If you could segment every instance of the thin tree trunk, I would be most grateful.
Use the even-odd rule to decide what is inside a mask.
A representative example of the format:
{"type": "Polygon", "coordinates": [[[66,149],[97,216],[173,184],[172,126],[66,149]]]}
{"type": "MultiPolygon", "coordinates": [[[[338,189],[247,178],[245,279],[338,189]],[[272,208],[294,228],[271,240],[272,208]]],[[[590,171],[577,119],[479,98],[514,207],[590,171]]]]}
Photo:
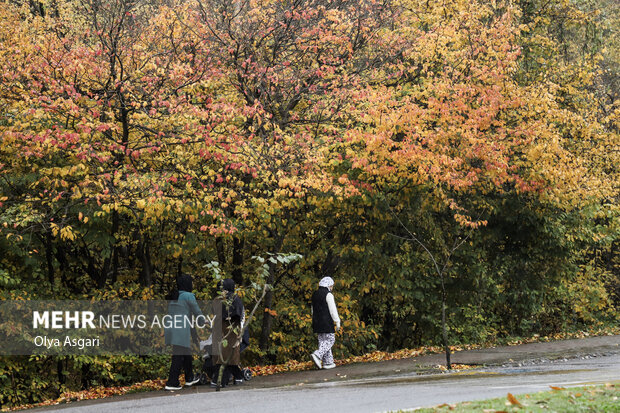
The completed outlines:
{"type": "Polygon", "coordinates": [[[51,233],[49,230],[46,234],[45,246],[46,250],[46,256],[48,276],[48,280],[53,286],[54,282],[54,272],[53,263],[52,238],[51,233]]]}
{"type": "Polygon", "coordinates": [[[64,286],[68,286],[67,280],[67,276],[66,271],[69,265],[66,257],[65,250],[61,243],[57,243],[55,257],[59,264],[60,275],[61,281],[64,286]]]}
{"type": "Polygon", "coordinates": [[[242,273],[243,256],[244,240],[234,237],[233,239],[232,272],[232,277],[236,285],[243,285],[243,271],[242,273]]]}
{"type": "Polygon", "coordinates": [[[182,274],[183,260],[183,256],[179,257],[177,264],[177,278],[181,276],[182,274]]]}
{"type": "Polygon", "coordinates": [[[141,263],[141,274],[140,281],[142,286],[146,287],[150,287],[152,283],[152,268],[150,254],[149,241],[145,236],[145,239],[139,243],[137,250],[137,257],[141,263]]]}
{"type": "Polygon", "coordinates": [[[215,239],[216,249],[219,264],[222,266],[226,263],[226,258],[224,241],[222,237],[218,237],[215,239]]]}
{"type": "Polygon", "coordinates": [[[62,388],[65,384],[66,382],[66,378],[64,372],[63,366],[62,359],[59,358],[56,363],[57,371],[58,382],[59,382],[57,394],[59,398],[60,397],[62,393],[62,388]]]}
{"type": "Polygon", "coordinates": [[[118,275],[118,258],[119,250],[117,238],[117,235],[119,227],[119,218],[118,211],[114,210],[112,217],[112,234],[114,238],[114,243],[112,255],[112,275],[111,280],[113,284],[117,281],[118,275]]]}
{"type": "Polygon", "coordinates": [[[442,272],[441,276],[442,296],[442,305],[441,318],[442,334],[443,342],[445,350],[446,358],[446,366],[448,370],[451,370],[451,357],[448,339],[446,320],[446,309],[447,305],[446,300],[446,293],[444,281],[444,275],[442,272]]]}
{"type": "MultiPolygon", "coordinates": [[[[273,322],[273,317],[270,312],[274,299],[274,294],[273,289],[269,289],[266,293],[265,298],[265,311],[263,314],[263,319],[259,343],[259,347],[261,350],[266,352],[270,346],[270,340],[269,338],[273,322]]],[[[276,264],[269,261],[269,276],[267,282],[268,285],[273,285],[275,278],[276,264]]],[[[276,240],[276,244],[274,250],[274,255],[279,253],[283,243],[284,237],[280,237],[276,240]]]]}
{"type": "Polygon", "coordinates": [[[226,364],[222,364],[218,372],[218,375],[216,383],[216,391],[218,391],[219,392],[222,386],[222,384],[223,374],[226,367],[226,364]]]}
{"type": "MultiPolygon", "coordinates": [[[[259,344],[259,348],[263,351],[268,351],[270,343],[269,336],[272,328],[273,320],[273,316],[269,312],[273,303],[273,290],[271,289],[266,292],[264,301],[265,303],[265,311],[263,314],[262,326],[259,344]]],[[[268,281],[269,284],[273,283],[274,277],[272,271],[270,271],[270,275],[268,281]]]]}
{"type": "Polygon", "coordinates": [[[105,285],[110,271],[111,263],[112,262],[111,257],[106,257],[104,261],[102,268],[99,274],[97,282],[98,288],[103,288],[105,285]]]}
{"type": "Polygon", "coordinates": [[[112,276],[111,280],[112,284],[116,283],[118,278],[118,247],[115,247],[113,252],[112,263],[112,276]]]}
{"type": "Polygon", "coordinates": [[[84,364],[82,365],[81,370],[81,378],[80,376],[81,388],[82,390],[86,390],[89,389],[91,380],[90,379],[91,374],[90,371],[90,364],[84,364]]]}

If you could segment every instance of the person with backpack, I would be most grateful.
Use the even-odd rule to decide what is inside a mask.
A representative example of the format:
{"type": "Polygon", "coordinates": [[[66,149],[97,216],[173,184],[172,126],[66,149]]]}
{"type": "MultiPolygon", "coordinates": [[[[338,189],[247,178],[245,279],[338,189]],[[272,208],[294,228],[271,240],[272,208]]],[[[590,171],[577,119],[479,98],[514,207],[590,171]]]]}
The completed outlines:
{"type": "Polygon", "coordinates": [[[312,359],[319,369],[331,369],[336,367],[331,349],[335,342],[335,331],[340,330],[340,320],[332,291],[334,284],[332,277],[325,277],[320,280],[318,289],[313,293],[312,300],[312,322],[313,332],[318,335],[318,344],[319,348],[310,355],[312,359]]]}
{"type": "Polygon", "coordinates": [[[185,320],[203,315],[192,292],[192,277],[188,274],[181,274],[177,279],[177,288],[167,297],[169,301],[168,308],[168,314],[174,319],[179,319],[184,321],[180,323],[174,323],[168,328],[164,330],[166,344],[172,346],[172,356],[168,379],[165,386],[165,390],[171,391],[180,390],[182,387],[179,381],[181,370],[184,370],[185,376],[185,386],[191,386],[199,382],[199,375],[194,376],[192,368],[192,363],[193,359],[191,351],[192,333],[192,325],[185,320]]]}

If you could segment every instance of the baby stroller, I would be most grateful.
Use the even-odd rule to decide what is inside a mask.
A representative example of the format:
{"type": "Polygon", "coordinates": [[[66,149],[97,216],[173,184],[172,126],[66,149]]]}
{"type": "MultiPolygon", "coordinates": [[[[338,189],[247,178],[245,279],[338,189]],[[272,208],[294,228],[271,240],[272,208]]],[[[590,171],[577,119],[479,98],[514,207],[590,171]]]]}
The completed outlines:
{"type": "MultiPolygon", "coordinates": [[[[200,349],[202,352],[203,363],[200,375],[200,384],[205,385],[210,383],[216,381],[215,375],[217,374],[216,369],[217,366],[213,364],[212,349],[212,336],[208,340],[200,341],[200,349]]],[[[240,346],[240,352],[243,352],[249,345],[249,330],[245,329],[240,346]]],[[[249,381],[252,377],[252,371],[248,368],[244,368],[240,366],[244,381],[249,381]]],[[[230,373],[227,377],[222,377],[222,384],[223,386],[227,385],[231,380],[230,373]]],[[[236,384],[235,379],[231,382],[236,384]]]]}

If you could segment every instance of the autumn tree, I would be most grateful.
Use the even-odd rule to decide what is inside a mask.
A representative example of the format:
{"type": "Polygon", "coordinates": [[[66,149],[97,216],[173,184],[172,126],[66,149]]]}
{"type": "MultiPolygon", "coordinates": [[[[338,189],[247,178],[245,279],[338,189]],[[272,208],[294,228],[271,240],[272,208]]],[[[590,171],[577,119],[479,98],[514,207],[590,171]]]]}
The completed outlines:
{"type": "MultiPolygon", "coordinates": [[[[3,169],[5,180],[5,221],[13,222],[16,236],[35,235],[43,246],[37,250],[46,257],[49,282],[54,280],[54,257],[64,275],[71,256],[78,256],[85,271],[99,288],[117,278],[123,266],[133,272],[133,257],[140,263],[138,278],[143,285],[150,286],[153,281],[153,249],[157,248],[173,259],[180,256],[185,232],[226,231],[226,227],[219,224],[214,185],[217,179],[197,155],[211,145],[206,130],[229,120],[214,113],[209,104],[209,85],[218,81],[219,74],[213,72],[209,54],[180,20],[184,8],[169,2],[118,1],[113,2],[54,2],[55,13],[32,16],[28,11],[10,10],[6,20],[5,51],[10,58],[3,60],[3,99],[7,124],[3,132],[4,156],[12,161],[3,169]],[[152,231],[154,225],[162,225],[173,239],[162,243],[152,231]],[[17,23],[18,31],[8,29],[17,23]]],[[[160,271],[166,263],[159,261],[160,271]]]]}
{"type": "MultiPolygon", "coordinates": [[[[227,84],[222,84],[228,109],[238,120],[225,129],[227,154],[252,169],[252,177],[222,168],[216,173],[228,184],[221,196],[226,199],[228,217],[239,221],[238,231],[232,238],[233,258],[244,253],[238,250],[248,244],[256,243],[256,236],[269,241],[269,252],[278,253],[287,246],[287,236],[313,205],[325,198],[319,194],[329,192],[342,193],[341,184],[323,170],[323,154],[333,140],[342,140],[341,131],[348,115],[346,109],[353,92],[368,72],[381,63],[369,46],[379,33],[394,18],[388,2],[328,1],[318,0],[261,2],[204,0],[197,3],[199,24],[194,28],[204,43],[212,44],[220,70],[227,75],[227,84]]],[[[268,291],[266,298],[260,344],[263,350],[268,350],[272,321],[271,309],[275,291],[268,291]]],[[[269,283],[276,283],[277,275],[272,272],[269,283]]],[[[204,156],[214,156],[209,151],[204,156]]]]}
{"type": "MultiPolygon", "coordinates": [[[[507,192],[530,194],[555,204],[570,203],[573,196],[595,197],[607,187],[584,156],[571,145],[572,139],[563,132],[564,128],[586,120],[585,110],[568,111],[559,104],[559,92],[547,82],[543,89],[552,91],[542,95],[539,80],[523,83],[520,78],[520,65],[529,58],[522,58],[520,9],[501,3],[496,5],[455,1],[448,4],[431,4],[419,2],[403,2],[405,23],[392,33],[394,46],[402,59],[390,67],[398,77],[383,69],[384,80],[360,92],[357,123],[346,135],[348,143],[339,150],[351,165],[351,176],[361,176],[381,194],[400,226],[400,236],[413,242],[426,252],[441,281],[441,315],[445,320],[446,304],[445,279],[453,253],[468,237],[467,232],[486,224],[485,214],[494,213],[489,194],[507,192]],[[454,231],[445,226],[438,237],[428,233],[425,238],[415,232],[416,223],[404,221],[399,217],[410,203],[408,197],[423,194],[419,187],[428,191],[426,209],[428,215],[450,210],[457,226],[454,231]],[[595,188],[583,186],[583,175],[600,184],[595,188]]],[[[442,325],[448,367],[450,363],[445,321],[442,325]]]]}

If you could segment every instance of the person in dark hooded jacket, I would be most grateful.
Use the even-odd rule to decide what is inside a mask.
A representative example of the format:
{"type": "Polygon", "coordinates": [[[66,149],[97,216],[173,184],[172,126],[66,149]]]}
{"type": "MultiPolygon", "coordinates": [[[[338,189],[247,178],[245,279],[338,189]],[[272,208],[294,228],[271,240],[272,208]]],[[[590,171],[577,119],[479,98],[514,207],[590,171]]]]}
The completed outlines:
{"type": "Polygon", "coordinates": [[[192,369],[192,358],[191,349],[192,331],[191,324],[185,320],[203,315],[192,292],[192,277],[188,274],[182,274],[177,279],[177,290],[172,293],[169,297],[168,314],[175,319],[183,320],[183,322],[178,323],[173,323],[171,327],[164,330],[166,345],[172,345],[172,357],[168,380],[165,387],[166,390],[181,390],[179,376],[182,369],[185,371],[185,386],[191,386],[199,382],[199,376],[194,376],[192,369]]]}
{"type": "MultiPolygon", "coordinates": [[[[222,384],[226,385],[231,375],[234,376],[236,383],[243,383],[243,374],[240,368],[240,349],[245,312],[242,300],[234,293],[235,289],[235,284],[233,279],[226,279],[221,283],[220,288],[223,294],[214,301],[221,302],[222,307],[222,339],[226,340],[226,345],[220,343],[215,372],[219,374],[219,366],[224,365],[226,366],[223,376],[222,384]]],[[[212,380],[212,385],[216,385],[217,375],[212,380]]]]}

